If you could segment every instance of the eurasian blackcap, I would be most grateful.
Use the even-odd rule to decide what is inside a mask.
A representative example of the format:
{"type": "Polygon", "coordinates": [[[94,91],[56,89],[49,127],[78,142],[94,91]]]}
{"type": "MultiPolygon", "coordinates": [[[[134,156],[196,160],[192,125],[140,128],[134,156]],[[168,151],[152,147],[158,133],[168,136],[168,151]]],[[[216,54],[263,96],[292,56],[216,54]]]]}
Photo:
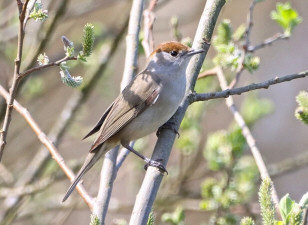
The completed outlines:
{"type": "MultiPolygon", "coordinates": [[[[145,69],[136,76],[126,87],[108,108],[95,126],[85,137],[86,138],[100,130],[100,135],[96,138],[84,163],[68,190],[63,200],[64,201],[68,198],[84,174],[109,150],[120,144],[131,151],[135,151],[129,145],[130,141],[138,139],[147,135],[155,131],[169,120],[176,111],[184,97],[186,88],[186,69],[190,59],[193,55],[204,52],[202,49],[194,50],[178,42],[167,42],[159,45],[150,55],[145,69]]],[[[137,154],[142,158],[150,165],[164,169],[159,163],[137,154]]]]}

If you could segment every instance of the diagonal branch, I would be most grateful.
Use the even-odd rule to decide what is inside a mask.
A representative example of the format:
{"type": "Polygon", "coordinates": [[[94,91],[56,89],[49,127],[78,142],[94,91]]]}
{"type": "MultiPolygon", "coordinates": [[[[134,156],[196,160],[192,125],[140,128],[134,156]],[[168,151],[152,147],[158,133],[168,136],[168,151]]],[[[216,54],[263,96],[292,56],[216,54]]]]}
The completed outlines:
{"type": "Polygon", "coordinates": [[[270,45],[279,40],[285,40],[289,38],[290,37],[286,35],[281,33],[278,33],[276,34],[271,37],[266,39],[261,43],[254,46],[249,46],[247,50],[249,52],[253,52],[262,48],[270,45]]]}
{"type": "Polygon", "coordinates": [[[152,32],[153,28],[153,24],[155,20],[155,16],[153,12],[154,9],[158,1],[159,0],[151,0],[147,9],[143,11],[144,21],[144,38],[142,42],[142,45],[144,49],[146,57],[148,57],[151,53],[152,52],[154,47],[153,34],[152,32]]]}
{"type": "MultiPolygon", "coordinates": [[[[201,16],[193,44],[193,49],[197,49],[204,48],[205,53],[193,57],[186,71],[187,73],[187,93],[192,92],[194,88],[197,78],[205,57],[210,46],[210,42],[218,16],[226,0],[208,0],[206,2],[204,10],[201,16]]],[[[160,185],[163,177],[163,174],[159,172],[156,168],[150,167],[147,170],[144,180],[138,194],[134,207],[129,225],[141,225],[146,224],[160,185]]],[[[152,157],[153,160],[163,159],[162,163],[166,165],[169,158],[176,135],[173,131],[164,129],[161,133],[156,144],[152,157]]],[[[178,129],[187,109],[189,105],[189,97],[186,97],[177,111],[171,120],[175,125],[175,128],[178,129]]]]}
{"type": "MultiPolygon", "coordinates": [[[[127,18],[117,33],[115,37],[112,38],[112,43],[108,45],[108,41],[103,45],[99,51],[100,52],[98,65],[96,69],[93,73],[88,75],[88,80],[82,87],[82,91],[76,91],[68,100],[66,105],[62,111],[56,122],[55,122],[48,135],[49,138],[54,144],[56,147],[60,143],[64,133],[76,115],[83,102],[87,100],[93,90],[95,90],[95,85],[99,84],[97,81],[101,78],[109,62],[119,46],[119,43],[123,36],[127,28],[128,20],[127,18]]],[[[46,148],[42,147],[38,151],[29,164],[29,166],[25,169],[23,174],[16,184],[16,186],[23,186],[30,183],[35,179],[38,179],[39,172],[46,164],[50,160],[50,155],[46,148]]],[[[20,197],[11,198],[5,200],[7,206],[4,212],[5,217],[9,217],[9,215],[16,215],[15,211],[16,212],[19,208],[19,204],[23,199],[24,196],[20,197]]]]}
{"type": "MultiPolygon", "coordinates": [[[[134,0],[131,8],[128,28],[128,32],[126,38],[126,52],[124,70],[121,85],[121,89],[122,91],[125,87],[137,73],[138,48],[139,42],[139,36],[140,26],[144,3],[144,0],[134,0]]],[[[110,150],[104,159],[103,168],[100,178],[101,180],[98,195],[94,206],[93,213],[99,220],[101,224],[105,224],[105,218],[106,216],[114,181],[116,177],[117,169],[117,162],[118,148],[113,148],[115,149],[110,150]]]]}
{"type": "Polygon", "coordinates": [[[200,94],[196,93],[191,93],[189,97],[190,99],[190,104],[197,101],[205,101],[210,99],[225,98],[226,98],[232,95],[239,95],[243,93],[258,89],[267,89],[271,86],[280,83],[290,81],[295,79],[304,78],[308,76],[308,70],[299,73],[287,75],[282,77],[276,77],[266,81],[258,83],[253,83],[249,85],[238,88],[231,89],[227,89],[219,92],[204,93],[200,94]]]}
{"type": "MultiPolygon", "coordinates": [[[[261,154],[259,150],[256,145],[256,142],[251,132],[240,113],[238,111],[231,96],[229,96],[229,97],[225,99],[228,107],[232,113],[234,117],[235,120],[241,129],[243,134],[250,149],[254,158],[260,173],[262,180],[263,180],[268,177],[269,178],[270,177],[267,169],[261,154]]],[[[226,89],[228,87],[226,79],[221,68],[217,66],[217,76],[222,90],[226,89]]],[[[276,189],[275,188],[273,184],[272,187],[272,197],[277,209],[278,209],[279,205],[279,200],[276,189]]],[[[279,212],[279,210],[276,211],[279,212]]]]}
{"type": "MultiPolygon", "coordinates": [[[[17,112],[19,112],[25,119],[32,129],[36,134],[38,138],[42,143],[49,151],[53,158],[58,164],[63,171],[70,180],[74,179],[74,174],[70,168],[65,164],[64,160],[53,143],[49,140],[44,132],[43,132],[27,110],[15,100],[13,106],[17,112]]],[[[80,194],[89,207],[90,208],[94,207],[93,206],[93,201],[92,199],[85,190],[82,185],[82,184],[77,185],[77,189],[80,194]]],[[[9,98],[9,94],[0,84],[0,93],[7,101],[9,98]]]]}

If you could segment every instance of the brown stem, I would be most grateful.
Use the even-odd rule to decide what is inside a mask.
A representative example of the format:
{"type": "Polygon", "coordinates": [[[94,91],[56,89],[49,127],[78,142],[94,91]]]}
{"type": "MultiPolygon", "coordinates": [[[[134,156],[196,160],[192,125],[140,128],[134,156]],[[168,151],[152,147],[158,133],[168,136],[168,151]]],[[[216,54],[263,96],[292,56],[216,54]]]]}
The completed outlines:
{"type": "MultiPolygon", "coordinates": [[[[0,163],[1,161],[4,149],[6,144],[6,140],[7,134],[11,120],[11,116],[12,112],[14,99],[15,99],[18,86],[20,79],[19,73],[21,64],[22,54],[24,35],[25,34],[24,29],[24,23],[25,15],[29,1],[30,0],[26,0],[24,4],[22,6],[22,9],[20,13],[19,20],[19,29],[18,36],[17,51],[17,55],[15,61],[14,72],[13,81],[12,85],[10,89],[10,95],[8,101],[7,99],[7,104],[5,116],[0,138],[0,163]]],[[[17,1],[18,8],[20,9],[21,7],[20,7],[22,3],[19,1],[17,1]]]]}
{"type": "Polygon", "coordinates": [[[32,68],[25,71],[21,73],[20,73],[19,77],[22,78],[23,78],[28,75],[32,73],[49,67],[54,66],[58,66],[63,62],[71,60],[77,60],[77,57],[73,56],[74,57],[69,57],[67,56],[55,62],[49,63],[48,64],[35,67],[32,68]]]}

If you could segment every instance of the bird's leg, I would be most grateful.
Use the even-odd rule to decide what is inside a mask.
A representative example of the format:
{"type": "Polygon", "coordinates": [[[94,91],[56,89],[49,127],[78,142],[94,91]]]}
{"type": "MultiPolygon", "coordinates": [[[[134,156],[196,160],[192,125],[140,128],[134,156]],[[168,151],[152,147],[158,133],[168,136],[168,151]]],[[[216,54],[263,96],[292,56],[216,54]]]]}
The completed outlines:
{"type": "Polygon", "coordinates": [[[176,125],[175,122],[171,121],[168,121],[160,127],[158,129],[156,133],[157,138],[161,133],[163,129],[169,129],[176,133],[178,136],[179,139],[180,135],[177,128],[176,129],[176,125]]]}
{"type": "Polygon", "coordinates": [[[122,143],[121,143],[124,147],[133,153],[146,162],[146,165],[144,166],[145,170],[149,167],[147,166],[152,166],[158,168],[160,171],[164,173],[165,171],[168,175],[168,172],[162,163],[158,161],[163,161],[160,159],[161,160],[156,160],[156,161],[151,159],[144,156],[140,153],[138,151],[134,150],[135,149],[128,144],[122,143]]]}

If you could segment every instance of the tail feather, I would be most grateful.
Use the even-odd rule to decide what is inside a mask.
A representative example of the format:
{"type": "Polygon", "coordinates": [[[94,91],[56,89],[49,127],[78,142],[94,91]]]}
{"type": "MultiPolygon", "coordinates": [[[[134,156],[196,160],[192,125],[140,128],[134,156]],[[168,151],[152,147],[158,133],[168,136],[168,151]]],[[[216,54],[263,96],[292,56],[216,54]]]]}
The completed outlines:
{"type": "Polygon", "coordinates": [[[96,151],[92,152],[89,153],[82,167],[72,182],[63,199],[62,202],[66,201],[67,199],[71,194],[85,173],[93,167],[93,166],[99,159],[104,152],[103,148],[101,148],[96,151]]]}

